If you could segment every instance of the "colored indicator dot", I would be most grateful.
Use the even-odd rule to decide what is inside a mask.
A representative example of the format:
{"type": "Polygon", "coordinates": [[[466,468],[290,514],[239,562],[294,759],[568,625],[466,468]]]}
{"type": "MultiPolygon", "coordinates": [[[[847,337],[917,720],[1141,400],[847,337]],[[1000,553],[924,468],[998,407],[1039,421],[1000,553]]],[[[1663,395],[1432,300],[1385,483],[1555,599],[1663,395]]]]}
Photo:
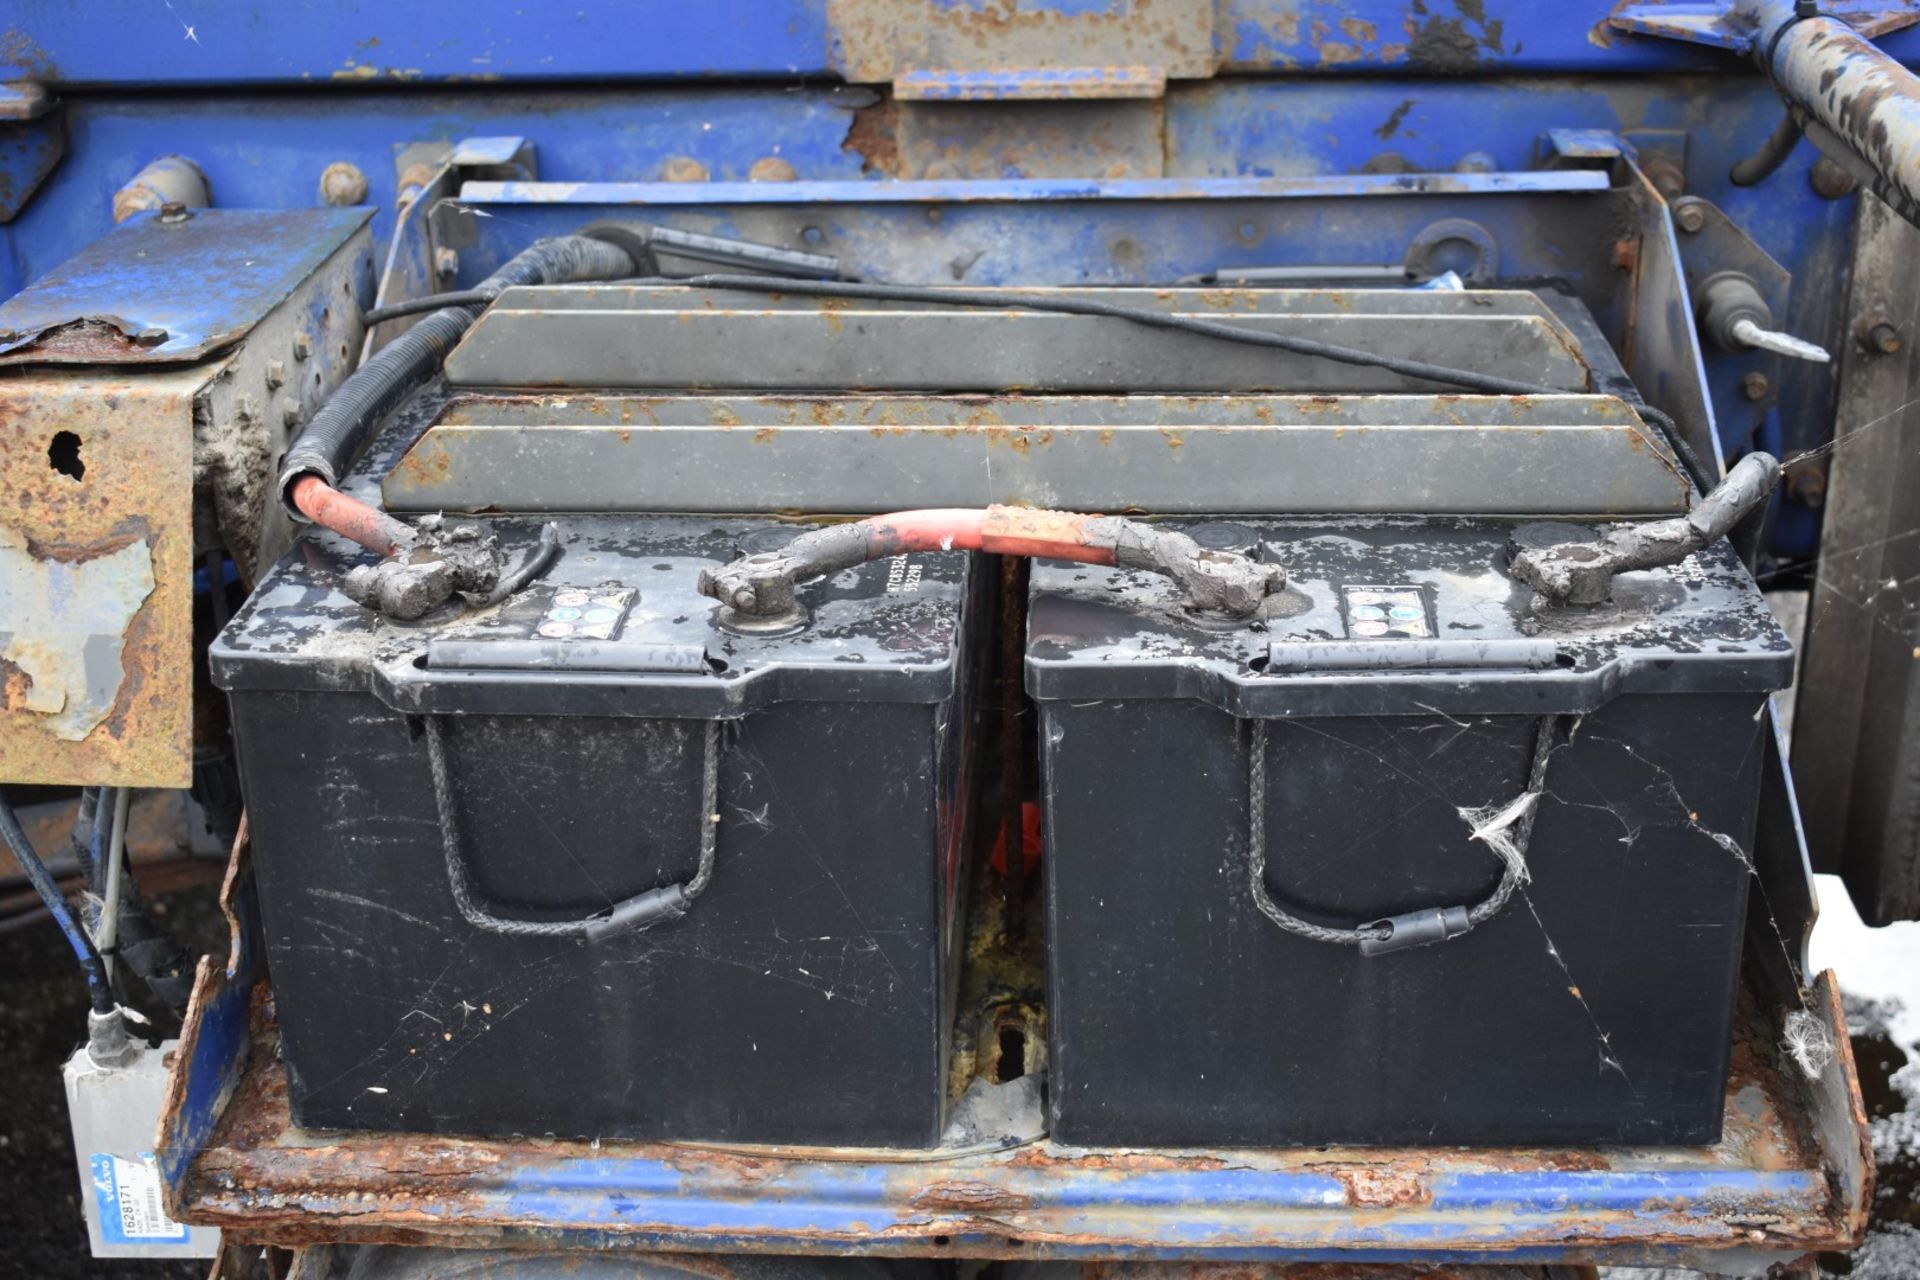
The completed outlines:
{"type": "Polygon", "coordinates": [[[1423,615],[1420,609],[1406,606],[1394,606],[1389,611],[1389,617],[1398,620],[1420,619],[1423,615]]]}
{"type": "Polygon", "coordinates": [[[1373,592],[1352,592],[1349,597],[1352,604],[1374,604],[1380,600],[1380,596],[1373,592]]]}
{"type": "Polygon", "coordinates": [[[575,627],[571,622],[557,621],[549,621],[540,625],[537,630],[538,635],[549,638],[562,638],[574,634],[575,627]]]}
{"type": "Polygon", "coordinates": [[[618,610],[604,607],[597,607],[585,611],[584,620],[591,623],[607,623],[618,619],[618,610]]]}
{"type": "Polygon", "coordinates": [[[1352,629],[1356,635],[1375,637],[1385,635],[1389,629],[1386,623],[1378,621],[1361,621],[1354,624],[1352,629]]]}
{"type": "Polygon", "coordinates": [[[1368,605],[1360,605],[1352,608],[1351,613],[1354,619],[1377,620],[1386,616],[1380,608],[1368,605]]]}
{"type": "Polygon", "coordinates": [[[551,620],[565,622],[577,621],[581,616],[581,609],[569,607],[557,607],[550,610],[548,616],[551,620]]]}
{"type": "Polygon", "coordinates": [[[569,590],[556,593],[553,599],[554,606],[581,606],[586,604],[589,599],[588,592],[575,590],[569,590]]]}

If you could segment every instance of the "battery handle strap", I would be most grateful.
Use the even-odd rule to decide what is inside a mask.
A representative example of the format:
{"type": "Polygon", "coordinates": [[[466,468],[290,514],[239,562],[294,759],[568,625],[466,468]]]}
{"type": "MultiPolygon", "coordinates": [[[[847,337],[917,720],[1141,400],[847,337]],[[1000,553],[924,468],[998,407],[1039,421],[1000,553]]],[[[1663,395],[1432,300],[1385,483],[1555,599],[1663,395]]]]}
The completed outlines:
{"type": "Polygon", "coordinates": [[[1494,888],[1478,904],[1431,907],[1346,927],[1315,924],[1290,913],[1275,902],[1266,884],[1266,776],[1267,721],[1253,721],[1249,765],[1249,879],[1252,896],[1261,913],[1286,932],[1311,941],[1358,947],[1362,955],[1371,957],[1447,940],[1471,931],[1500,912],[1528,878],[1525,860],[1540,794],[1544,793],[1547,764],[1558,736],[1558,716],[1539,717],[1527,786],[1520,802],[1523,806],[1501,834],[1512,854],[1502,852],[1503,874],[1494,888]]]}
{"type": "Polygon", "coordinates": [[[717,802],[720,722],[711,720],[706,724],[703,762],[698,865],[694,875],[686,881],[645,890],[589,917],[566,920],[526,920],[497,915],[482,902],[468,870],[456,821],[456,807],[444,743],[444,716],[425,715],[425,735],[450,889],[457,908],[468,925],[495,934],[522,937],[581,937],[592,943],[682,917],[709,884],[715,867],[718,823],[717,802]]]}

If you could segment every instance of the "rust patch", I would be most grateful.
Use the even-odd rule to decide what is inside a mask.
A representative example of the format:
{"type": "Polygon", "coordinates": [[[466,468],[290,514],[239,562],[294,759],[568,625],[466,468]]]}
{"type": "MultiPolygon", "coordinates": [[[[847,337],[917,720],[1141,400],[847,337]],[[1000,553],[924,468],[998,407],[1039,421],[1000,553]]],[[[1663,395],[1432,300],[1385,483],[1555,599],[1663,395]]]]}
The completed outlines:
{"type": "Polygon", "coordinates": [[[877,102],[854,110],[841,150],[860,156],[862,174],[878,173],[887,176],[899,175],[900,158],[897,134],[898,106],[890,96],[877,102]]]}
{"type": "MultiPolygon", "coordinates": [[[[121,676],[104,719],[77,741],[55,737],[42,713],[23,709],[0,711],[0,776],[24,783],[185,787],[191,770],[191,633],[193,401],[210,372],[203,367],[128,375],[101,370],[47,369],[0,381],[0,494],[6,495],[3,522],[34,558],[79,565],[145,541],[154,582],[121,632],[121,676]],[[72,456],[54,444],[63,433],[72,456]]],[[[19,674],[7,673],[10,693],[25,693],[19,674]]]]}
{"type": "Polygon", "coordinates": [[[914,1196],[911,1203],[917,1209],[952,1211],[975,1213],[1014,1211],[1029,1208],[1032,1203],[1032,1198],[989,1183],[956,1181],[933,1183],[914,1196]]]}
{"type": "Polygon", "coordinates": [[[1395,137],[1400,131],[1402,123],[1415,105],[1415,100],[1410,98],[1401,101],[1393,110],[1384,122],[1373,130],[1376,137],[1385,140],[1395,137]]]}
{"type": "Polygon", "coordinates": [[[1330,1170],[1331,1175],[1345,1187],[1347,1202],[1356,1208],[1383,1208],[1430,1203],[1432,1198],[1431,1182],[1426,1170],[1397,1165],[1343,1167],[1330,1170]]]}

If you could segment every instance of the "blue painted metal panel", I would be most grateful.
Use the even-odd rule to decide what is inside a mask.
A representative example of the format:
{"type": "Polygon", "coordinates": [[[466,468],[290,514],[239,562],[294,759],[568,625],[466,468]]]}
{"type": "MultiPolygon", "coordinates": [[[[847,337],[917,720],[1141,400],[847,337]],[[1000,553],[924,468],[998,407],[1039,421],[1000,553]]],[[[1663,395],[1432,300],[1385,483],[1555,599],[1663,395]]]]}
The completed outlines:
{"type": "MultiPolygon", "coordinates": [[[[91,0],[14,0],[0,48],[0,77],[88,87],[103,84],[429,83],[834,75],[829,0],[579,0],[559,10],[515,0],[468,0],[394,8],[368,0],[91,0]]],[[[1545,5],[1529,0],[1433,0],[1226,0],[1215,26],[1215,48],[1223,71],[1395,71],[1419,76],[1554,71],[1617,73],[1727,68],[1732,59],[1717,50],[1610,29],[1606,2],[1545,5]]],[[[1920,35],[1901,33],[1883,38],[1888,52],[1902,59],[1920,58],[1920,35]]],[[[1027,1],[1023,8],[1084,12],[1082,0],[1027,1]]]]}
{"type": "MultiPolygon", "coordinates": [[[[303,210],[195,210],[174,223],[155,213],[139,214],[0,305],[0,356],[33,345],[43,334],[81,320],[92,320],[122,332],[130,341],[113,362],[139,364],[191,361],[233,344],[299,286],[370,218],[371,209],[325,209],[303,210]]],[[[77,357],[83,363],[100,363],[102,351],[91,347],[77,357]]],[[[60,353],[39,352],[36,358],[61,359],[60,353]]]]}
{"type": "Polygon", "coordinates": [[[562,6],[500,0],[396,4],[359,0],[10,0],[0,47],[0,79],[32,79],[59,85],[190,85],[337,82],[350,87],[380,81],[475,81],[819,75],[827,71],[825,0],[574,0],[562,6]]]}
{"type": "MultiPolygon", "coordinates": [[[[0,46],[0,77],[77,86],[192,85],[388,81],[512,81],[711,77],[794,78],[835,74],[830,0],[576,0],[558,8],[512,0],[477,0],[396,6],[369,0],[116,0],[12,0],[0,46]]],[[[1215,43],[1222,71],[1330,72],[1389,71],[1416,75],[1580,71],[1608,73],[1726,69],[1733,60],[1717,50],[1610,29],[1606,0],[1549,5],[1523,0],[1225,0],[1216,22],[1215,43]]],[[[1888,51],[1904,60],[1920,57],[1920,37],[1909,31],[1884,38],[1888,51]]],[[[1023,0],[1022,8],[1085,12],[1086,0],[1023,0]]],[[[921,6],[901,0],[902,14],[921,6]]]]}

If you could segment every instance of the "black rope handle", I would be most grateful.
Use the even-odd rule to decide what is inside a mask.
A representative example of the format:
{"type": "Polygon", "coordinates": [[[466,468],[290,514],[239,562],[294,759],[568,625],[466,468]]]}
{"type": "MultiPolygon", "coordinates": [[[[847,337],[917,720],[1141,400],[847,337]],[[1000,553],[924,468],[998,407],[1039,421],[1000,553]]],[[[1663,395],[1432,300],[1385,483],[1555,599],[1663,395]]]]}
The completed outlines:
{"type": "Polygon", "coordinates": [[[1475,904],[1431,907],[1350,926],[1322,926],[1293,915],[1274,901],[1266,885],[1266,775],[1267,721],[1253,721],[1249,765],[1249,884],[1255,904],[1266,917],[1288,933],[1312,941],[1357,947],[1363,956],[1375,956],[1461,936],[1496,916],[1508,903],[1526,879],[1525,860],[1540,795],[1544,792],[1547,764],[1552,752],[1559,716],[1541,716],[1537,724],[1534,751],[1524,797],[1532,800],[1509,825],[1515,856],[1502,855],[1503,875],[1488,895],[1475,904]]]}
{"type": "Polygon", "coordinates": [[[645,890],[589,917],[568,920],[538,921],[499,916],[482,904],[468,872],[455,819],[456,807],[445,751],[442,716],[425,716],[426,740],[450,890],[460,914],[469,925],[496,934],[523,937],[578,936],[594,942],[683,916],[711,882],[716,860],[718,816],[717,807],[720,722],[708,721],[705,732],[698,862],[695,874],[687,881],[645,890]]]}

